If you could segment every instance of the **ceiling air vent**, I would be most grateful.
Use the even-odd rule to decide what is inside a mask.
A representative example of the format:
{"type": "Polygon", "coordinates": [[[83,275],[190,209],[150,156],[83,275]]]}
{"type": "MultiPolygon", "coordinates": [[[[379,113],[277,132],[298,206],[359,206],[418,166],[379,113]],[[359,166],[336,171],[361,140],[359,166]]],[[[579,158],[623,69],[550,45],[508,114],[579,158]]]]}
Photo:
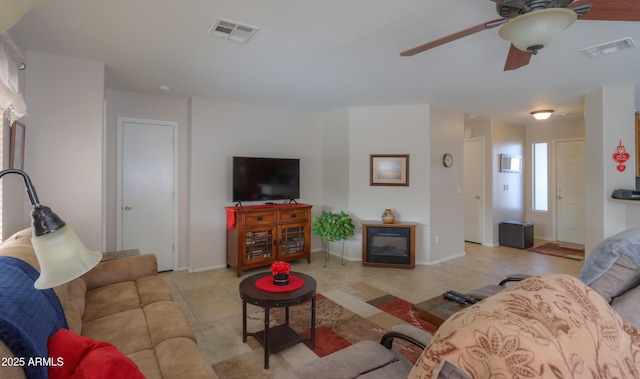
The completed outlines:
{"type": "Polygon", "coordinates": [[[613,53],[616,52],[637,47],[635,43],[630,37],[618,40],[579,50],[586,56],[589,57],[595,57],[613,53]]]}
{"type": "Polygon", "coordinates": [[[210,27],[208,34],[218,37],[237,42],[246,44],[255,34],[259,29],[259,28],[220,18],[217,18],[210,27]]]}

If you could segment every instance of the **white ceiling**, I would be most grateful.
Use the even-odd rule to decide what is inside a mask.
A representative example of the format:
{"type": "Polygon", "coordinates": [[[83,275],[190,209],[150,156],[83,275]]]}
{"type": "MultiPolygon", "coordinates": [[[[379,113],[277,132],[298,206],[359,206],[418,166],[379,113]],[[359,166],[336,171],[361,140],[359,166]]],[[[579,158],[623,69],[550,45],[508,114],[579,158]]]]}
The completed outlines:
{"type": "MultiPolygon", "coordinates": [[[[499,38],[497,29],[486,30],[412,57],[401,57],[398,52],[498,17],[494,3],[488,0],[93,0],[52,0],[47,4],[32,10],[9,31],[21,49],[100,61],[106,64],[106,89],[160,94],[159,85],[170,85],[169,97],[199,97],[309,111],[323,111],[350,106],[409,104],[433,104],[475,115],[522,124],[532,124],[529,112],[536,109],[553,108],[557,114],[572,113],[574,117],[582,118],[582,95],[608,85],[632,85],[640,89],[640,48],[588,59],[578,51],[583,48],[627,37],[640,44],[640,22],[578,21],[532,59],[529,65],[514,71],[504,72],[503,67],[510,43],[499,38]],[[217,16],[261,28],[247,45],[206,35],[217,16]]],[[[640,92],[636,91],[636,102],[640,101],[640,92]]]]}

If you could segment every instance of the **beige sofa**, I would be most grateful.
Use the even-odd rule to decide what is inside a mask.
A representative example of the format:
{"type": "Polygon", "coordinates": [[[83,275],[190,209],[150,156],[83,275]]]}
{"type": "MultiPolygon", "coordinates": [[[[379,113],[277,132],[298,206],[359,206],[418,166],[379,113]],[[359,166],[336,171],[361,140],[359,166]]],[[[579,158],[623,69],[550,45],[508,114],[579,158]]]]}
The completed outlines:
{"type": "MultiPolygon", "coordinates": [[[[54,288],[55,293],[60,301],[70,330],[80,335],[115,345],[117,349],[131,359],[148,379],[157,378],[218,378],[197,345],[195,335],[180,308],[174,303],[168,285],[157,275],[157,263],[154,255],[140,255],[103,262],[81,278],[54,288]]],[[[31,230],[24,230],[5,240],[0,246],[0,256],[10,256],[26,262],[38,270],[39,266],[31,244],[31,230]]],[[[20,365],[0,365],[0,378],[25,378],[24,370],[20,365]]],[[[12,362],[6,357],[15,357],[7,346],[0,342],[0,356],[3,362],[12,362]]],[[[3,304],[1,312],[11,305],[3,304]]]]}

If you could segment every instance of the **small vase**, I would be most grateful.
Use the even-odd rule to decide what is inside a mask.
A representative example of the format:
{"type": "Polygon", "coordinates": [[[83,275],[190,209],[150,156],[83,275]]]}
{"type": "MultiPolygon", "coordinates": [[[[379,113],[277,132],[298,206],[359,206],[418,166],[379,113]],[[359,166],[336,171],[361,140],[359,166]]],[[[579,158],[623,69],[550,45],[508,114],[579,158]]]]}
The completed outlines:
{"type": "Polygon", "coordinates": [[[289,284],[289,274],[281,273],[273,275],[273,284],[279,286],[283,286],[289,284]]]}
{"type": "Polygon", "coordinates": [[[393,212],[389,209],[385,209],[385,210],[382,215],[382,219],[383,223],[388,224],[393,224],[395,221],[395,216],[393,212]]]}

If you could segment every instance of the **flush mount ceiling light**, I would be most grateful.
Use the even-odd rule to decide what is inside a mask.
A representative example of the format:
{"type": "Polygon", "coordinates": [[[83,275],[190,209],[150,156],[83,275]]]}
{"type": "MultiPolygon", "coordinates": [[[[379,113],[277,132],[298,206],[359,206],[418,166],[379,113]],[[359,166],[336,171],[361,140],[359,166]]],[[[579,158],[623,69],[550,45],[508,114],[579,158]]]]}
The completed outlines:
{"type": "Polygon", "coordinates": [[[554,110],[537,110],[539,111],[535,111],[531,112],[531,115],[537,120],[546,120],[553,114],[554,110]]]}
{"type": "Polygon", "coordinates": [[[511,42],[518,49],[524,51],[530,51],[535,54],[537,51],[550,44],[559,33],[574,23],[577,18],[577,14],[572,10],[564,8],[549,8],[533,11],[519,16],[509,21],[500,28],[499,33],[500,37],[511,42]]]}

